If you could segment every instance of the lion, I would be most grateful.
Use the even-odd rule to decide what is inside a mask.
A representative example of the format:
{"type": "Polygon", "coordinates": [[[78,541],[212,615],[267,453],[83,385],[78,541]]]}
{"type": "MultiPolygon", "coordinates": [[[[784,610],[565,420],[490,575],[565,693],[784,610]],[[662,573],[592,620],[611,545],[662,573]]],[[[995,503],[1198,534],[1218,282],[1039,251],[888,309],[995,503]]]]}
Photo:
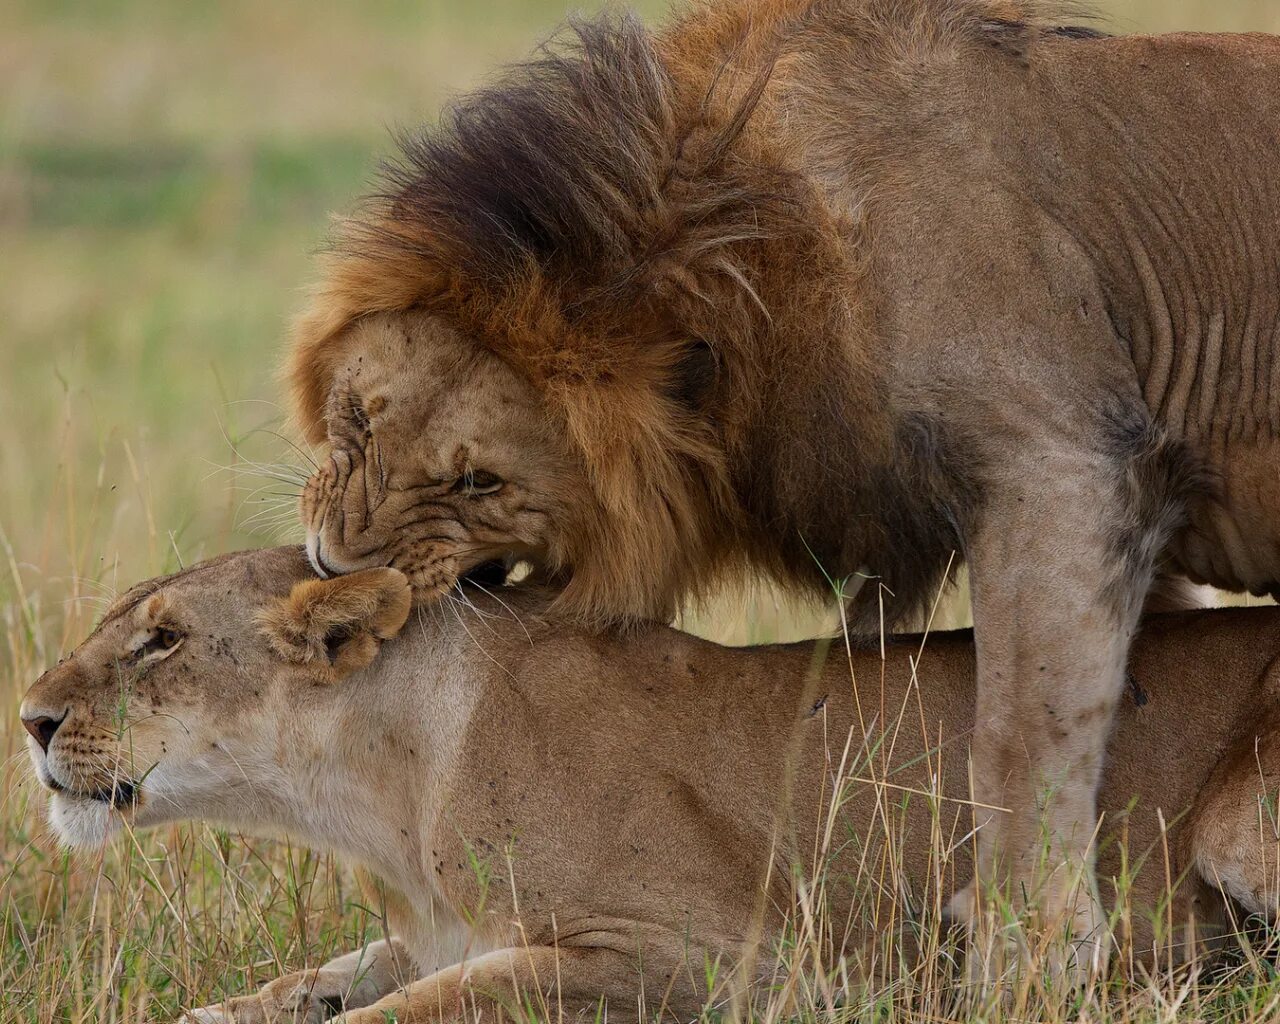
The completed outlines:
{"type": "Polygon", "coordinates": [[[410,135],[384,186],[339,232],[316,294],[297,322],[287,369],[297,416],[309,439],[330,449],[301,500],[312,564],[323,573],[392,564],[427,602],[479,567],[525,560],[564,589],[557,605],[596,628],[666,617],[728,576],[759,573],[815,595],[855,589],[853,622],[889,630],[907,621],[962,562],[969,567],[979,658],[976,798],[996,810],[980,825],[981,877],[1019,893],[1036,888],[1044,795],[1051,792],[1052,876],[1041,911],[1069,917],[1078,937],[1102,936],[1088,865],[1105,740],[1123,691],[1126,656],[1147,593],[1158,574],[1265,595],[1280,581],[1277,354],[1280,239],[1276,238],[1280,44],[1263,35],[1108,36],[1034,0],[706,0],[652,32],[631,18],[589,20],[496,83],[459,100],[433,129],[410,135]]]}
{"type": "MultiPolygon", "coordinates": [[[[541,1006],[545,1017],[598,1012],[694,1019],[705,1003],[730,997],[735,982],[773,978],[788,922],[794,944],[788,967],[833,971],[840,956],[850,977],[902,970],[901,948],[937,948],[948,903],[973,873],[967,745],[975,730],[975,652],[967,631],[843,651],[812,643],[750,649],[725,648],[657,624],[605,638],[553,613],[554,596],[534,587],[470,593],[466,610],[412,609],[409,582],[399,570],[378,567],[320,580],[296,546],[232,554],[135,587],[116,603],[93,634],[27,692],[20,711],[57,834],[73,847],[97,846],[113,834],[193,817],[335,850],[362,868],[373,906],[386,906],[389,937],[320,967],[293,973],[188,1017],[209,1024],[322,1019],[345,1008],[347,1024],[449,1020],[541,1006]]],[[[1098,860],[1134,955],[1168,965],[1217,940],[1247,914],[1276,915],[1276,836],[1258,820],[1280,778],[1280,609],[1270,608],[1155,617],[1136,642],[1129,698],[1122,702],[1101,792],[1105,819],[1098,860]]]]}

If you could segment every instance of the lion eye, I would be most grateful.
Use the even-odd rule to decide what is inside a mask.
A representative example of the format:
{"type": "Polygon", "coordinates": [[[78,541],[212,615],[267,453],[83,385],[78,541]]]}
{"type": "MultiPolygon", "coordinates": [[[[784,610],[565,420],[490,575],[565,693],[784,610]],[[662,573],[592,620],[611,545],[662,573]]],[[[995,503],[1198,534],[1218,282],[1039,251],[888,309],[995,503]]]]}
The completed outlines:
{"type": "Polygon", "coordinates": [[[478,496],[492,494],[500,490],[504,485],[503,479],[492,473],[481,470],[469,471],[455,482],[452,491],[469,496],[478,496]]]}

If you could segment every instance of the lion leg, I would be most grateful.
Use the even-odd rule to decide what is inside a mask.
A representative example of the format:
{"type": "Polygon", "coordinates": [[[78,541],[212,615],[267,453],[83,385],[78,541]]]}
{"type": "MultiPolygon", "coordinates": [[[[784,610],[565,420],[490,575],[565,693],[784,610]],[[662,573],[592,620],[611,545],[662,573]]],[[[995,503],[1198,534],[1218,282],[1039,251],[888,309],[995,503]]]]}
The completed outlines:
{"type": "MultiPolygon", "coordinates": [[[[980,525],[968,546],[978,660],[977,716],[972,748],[974,798],[978,806],[978,876],[983,892],[973,906],[981,922],[995,905],[986,899],[1003,892],[1012,908],[1031,911],[1021,939],[1044,942],[1049,964],[1074,981],[1105,966],[1112,945],[1093,876],[1093,845],[1097,823],[1095,800],[1113,713],[1122,690],[1128,649],[1153,572],[1152,559],[1166,540],[1160,522],[1146,523],[1126,490],[1129,465],[1100,443],[1094,453],[1041,436],[1023,439],[1015,449],[1034,453],[1034,461],[1010,460],[990,486],[980,525]]],[[[1000,928],[970,943],[970,974],[986,981],[1005,966],[1008,929],[1000,928]]]]}
{"type": "Polygon", "coordinates": [[[222,1003],[188,1011],[181,1019],[182,1024],[320,1024],[344,1009],[368,1006],[394,990],[412,976],[409,957],[399,941],[393,940],[374,942],[360,950],[340,956],[316,969],[293,972],[274,980],[252,995],[231,998],[222,1003]]]}
{"type": "Polygon", "coordinates": [[[699,1013],[703,1001],[687,969],[681,969],[684,956],[663,957],[599,947],[531,946],[501,949],[435,973],[366,1008],[345,1013],[337,1024],[383,1024],[392,1018],[399,1024],[430,1024],[458,1020],[490,1024],[502,1020],[594,1020],[611,1004],[631,1018],[636,1017],[641,997],[648,1003],[643,1019],[650,1019],[660,1011],[689,1019],[699,1013]],[[671,970],[659,969],[664,962],[671,970]]]}
{"type": "Polygon", "coordinates": [[[1277,810],[1280,799],[1280,715],[1273,712],[1232,747],[1220,762],[1197,801],[1188,824],[1190,861],[1205,883],[1226,894],[1249,913],[1273,920],[1280,914],[1280,817],[1277,810]]]}

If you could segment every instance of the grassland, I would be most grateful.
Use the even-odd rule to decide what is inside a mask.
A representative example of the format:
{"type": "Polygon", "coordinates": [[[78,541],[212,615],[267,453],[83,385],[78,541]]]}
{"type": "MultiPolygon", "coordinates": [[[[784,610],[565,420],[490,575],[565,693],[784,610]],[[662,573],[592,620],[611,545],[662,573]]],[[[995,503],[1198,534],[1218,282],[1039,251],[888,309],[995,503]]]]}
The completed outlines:
{"type": "MultiPolygon", "coordinates": [[[[319,960],[372,925],[344,877],[326,857],[203,828],[178,828],[114,850],[97,861],[70,863],[46,838],[25,770],[15,711],[25,686],[84,633],[107,597],[123,584],[216,552],[290,534],[291,499],[262,476],[244,472],[250,460],[290,460],[274,374],[285,323],[308,276],[308,257],[325,236],[327,212],[346,206],[387,148],[387,127],[428,120],[443,100],[550,29],[566,12],[559,0],[379,0],[316,4],[300,0],[13,0],[0,6],[0,480],[0,880],[0,1022],[166,1021],[176,1009],[319,960]]],[[[1270,2],[1129,0],[1107,8],[1117,28],[1280,28],[1280,13],[1270,2]]],[[[1279,992],[1266,984],[1222,990],[1195,1011],[1258,1020],[1279,992]]],[[[1174,990],[1149,989],[1105,1014],[1120,1019],[1166,1019],[1190,1004],[1174,990]]],[[[707,632],[745,640],[779,629],[766,602],[763,620],[733,611],[699,623],[707,632]]],[[[904,1004],[889,1000],[880,1019],[901,1016],[904,1004]]]]}

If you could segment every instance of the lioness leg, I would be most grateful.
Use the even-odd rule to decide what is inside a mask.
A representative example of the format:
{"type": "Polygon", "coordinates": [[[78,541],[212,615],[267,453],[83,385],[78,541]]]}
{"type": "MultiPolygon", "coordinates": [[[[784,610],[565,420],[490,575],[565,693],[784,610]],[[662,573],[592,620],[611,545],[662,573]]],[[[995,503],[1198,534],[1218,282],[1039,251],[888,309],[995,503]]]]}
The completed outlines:
{"type": "Polygon", "coordinates": [[[1280,716],[1273,712],[1224,756],[1198,800],[1188,825],[1191,862],[1204,881],[1227,894],[1248,912],[1274,919],[1280,909],[1280,820],[1276,811],[1280,794],[1280,716]]]}
{"type": "MultiPolygon", "coordinates": [[[[1150,504],[1160,513],[1147,520],[1129,488],[1135,462],[1153,450],[1149,442],[1133,443],[1134,455],[1098,441],[1092,452],[1075,437],[1068,442],[1041,436],[1021,440],[1035,461],[1013,460],[991,487],[981,522],[969,550],[978,661],[977,717],[972,749],[974,794],[979,807],[979,879],[1004,885],[1015,907],[1028,898],[1039,915],[1039,936],[1070,935],[1076,947],[1062,966],[1073,976],[1102,967],[1111,949],[1094,882],[1092,844],[1096,826],[1095,797],[1114,708],[1122,689],[1128,649],[1152,574],[1152,561],[1167,537],[1166,506],[1157,500],[1150,504]],[[982,806],[1007,809],[1007,814],[981,810],[982,806]]],[[[980,977],[990,974],[989,950],[980,937],[971,950],[971,972],[980,977]]],[[[1129,431],[1121,440],[1138,438],[1141,432],[1129,431]]]]}
{"type": "Polygon", "coordinates": [[[294,972],[274,980],[252,995],[232,998],[222,1003],[189,1011],[182,1019],[182,1024],[275,1024],[279,1022],[319,1024],[344,1009],[368,1006],[412,977],[408,955],[395,939],[388,941],[377,941],[362,949],[336,958],[317,969],[294,972]]]}
{"type": "Polygon", "coordinates": [[[699,1012],[702,1000],[683,956],[666,957],[602,948],[534,946],[498,950],[436,973],[364,1009],[349,1011],[341,1019],[341,1024],[386,1024],[393,1014],[397,1024],[431,1024],[455,1020],[472,1021],[521,1020],[530,1012],[537,1020],[594,1019],[603,1003],[626,1015],[626,1019],[650,1019],[660,1012],[688,1018],[699,1012]]]}

